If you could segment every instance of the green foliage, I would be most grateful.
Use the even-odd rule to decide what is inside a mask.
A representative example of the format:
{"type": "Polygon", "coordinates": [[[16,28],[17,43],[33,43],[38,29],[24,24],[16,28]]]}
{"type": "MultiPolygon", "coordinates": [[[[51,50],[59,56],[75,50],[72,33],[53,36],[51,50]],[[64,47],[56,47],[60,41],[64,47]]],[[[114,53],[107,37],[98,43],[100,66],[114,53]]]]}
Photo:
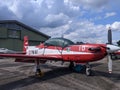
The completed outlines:
{"type": "Polygon", "coordinates": [[[117,42],[118,46],[120,46],[120,40],[117,42]]]}

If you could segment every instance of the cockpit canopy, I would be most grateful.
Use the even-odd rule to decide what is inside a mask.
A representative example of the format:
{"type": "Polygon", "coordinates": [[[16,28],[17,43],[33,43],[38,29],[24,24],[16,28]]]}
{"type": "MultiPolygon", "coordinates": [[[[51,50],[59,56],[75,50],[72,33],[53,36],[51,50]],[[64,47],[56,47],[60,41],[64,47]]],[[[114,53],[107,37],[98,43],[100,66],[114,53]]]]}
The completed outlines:
{"type": "Polygon", "coordinates": [[[57,46],[64,47],[75,44],[70,40],[63,38],[52,38],[48,40],[44,43],[44,45],[49,46],[57,46]]]}

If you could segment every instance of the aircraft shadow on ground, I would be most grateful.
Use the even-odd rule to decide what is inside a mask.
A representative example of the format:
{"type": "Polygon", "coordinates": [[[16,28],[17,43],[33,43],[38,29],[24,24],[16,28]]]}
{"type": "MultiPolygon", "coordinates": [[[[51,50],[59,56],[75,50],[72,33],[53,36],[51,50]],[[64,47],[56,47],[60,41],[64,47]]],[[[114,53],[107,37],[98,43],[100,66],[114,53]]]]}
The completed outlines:
{"type": "MultiPolygon", "coordinates": [[[[115,72],[111,73],[111,74],[106,71],[96,70],[98,69],[91,71],[93,72],[93,76],[100,76],[112,79],[113,80],[120,80],[120,74],[118,73],[113,73],[115,72]]],[[[91,67],[95,67],[103,64],[101,63],[94,63],[96,64],[92,64],[91,67]]]]}
{"type": "Polygon", "coordinates": [[[111,73],[111,74],[107,72],[99,71],[95,70],[94,72],[93,70],[94,76],[100,76],[112,79],[112,80],[116,80],[119,81],[120,79],[120,74],[118,73],[111,73]]]}
{"type": "Polygon", "coordinates": [[[29,76],[29,77],[15,81],[2,85],[0,87],[1,90],[11,90],[17,88],[21,88],[25,86],[32,85],[32,84],[41,82],[52,79],[57,77],[62,76],[73,73],[73,72],[69,70],[69,69],[65,67],[60,67],[62,68],[57,68],[57,69],[46,72],[44,76],[42,77],[29,76]]]}
{"type": "MultiPolygon", "coordinates": [[[[59,77],[58,78],[61,76],[67,75],[75,72],[71,71],[70,71],[68,67],[62,67],[58,68],[58,66],[56,69],[56,66],[52,66],[54,67],[50,67],[53,69],[44,73],[46,74],[42,77],[40,77],[30,76],[26,78],[26,77],[23,79],[18,80],[11,82],[8,83],[1,86],[0,87],[1,90],[10,90],[18,88],[21,88],[25,86],[31,85],[35,83],[39,83],[45,81],[59,77]]],[[[95,70],[93,70],[93,75],[91,76],[100,76],[113,79],[116,80],[120,80],[120,74],[116,74],[116,73],[109,74],[108,72],[104,72],[95,70]]],[[[95,67],[101,65],[101,64],[96,63],[98,64],[93,64],[90,66],[95,67]]],[[[85,74],[85,72],[81,72],[83,73],[78,73],[81,74],[85,74]]],[[[50,66],[45,66],[47,68],[50,66]]]]}

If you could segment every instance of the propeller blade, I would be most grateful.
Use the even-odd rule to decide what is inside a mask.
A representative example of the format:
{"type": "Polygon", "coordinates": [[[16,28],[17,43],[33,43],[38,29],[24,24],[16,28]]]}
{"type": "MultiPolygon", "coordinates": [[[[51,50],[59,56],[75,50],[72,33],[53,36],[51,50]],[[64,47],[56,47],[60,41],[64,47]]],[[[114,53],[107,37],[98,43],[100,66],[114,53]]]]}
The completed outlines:
{"type": "Polygon", "coordinates": [[[108,33],[108,44],[112,44],[112,35],[111,28],[109,26],[108,33]]]}
{"type": "Polygon", "coordinates": [[[112,73],[112,61],[111,56],[112,55],[108,54],[108,69],[109,73],[112,73]]]}

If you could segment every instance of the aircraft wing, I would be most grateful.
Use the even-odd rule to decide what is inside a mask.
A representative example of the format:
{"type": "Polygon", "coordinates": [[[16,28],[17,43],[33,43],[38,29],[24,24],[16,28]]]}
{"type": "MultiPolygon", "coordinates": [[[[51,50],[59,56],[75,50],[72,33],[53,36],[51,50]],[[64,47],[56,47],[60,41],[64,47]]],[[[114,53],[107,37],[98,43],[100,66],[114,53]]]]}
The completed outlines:
{"type": "Polygon", "coordinates": [[[17,59],[30,60],[62,60],[64,59],[60,56],[58,56],[52,55],[53,56],[41,55],[33,55],[19,54],[0,54],[0,57],[8,57],[17,59]]]}

